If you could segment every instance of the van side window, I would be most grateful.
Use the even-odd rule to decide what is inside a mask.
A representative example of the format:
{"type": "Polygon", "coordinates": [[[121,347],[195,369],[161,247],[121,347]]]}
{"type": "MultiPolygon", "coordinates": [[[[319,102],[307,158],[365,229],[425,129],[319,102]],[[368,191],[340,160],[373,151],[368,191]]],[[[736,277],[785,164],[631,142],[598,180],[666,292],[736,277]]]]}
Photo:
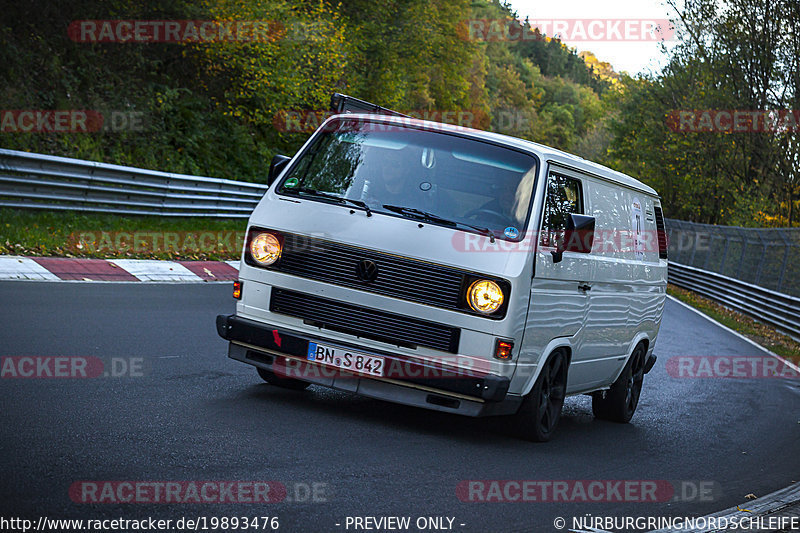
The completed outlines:
{"type": "Polygon", "coordinates": [[[550,174],[548,182],[547,195],[543,217],[541,240],[542,246],[554,246],[558,239],[562,237],[570,214],[583,214],[583,201],[581,191],[581,184],[579,180],[554,174],[550,174]]]}

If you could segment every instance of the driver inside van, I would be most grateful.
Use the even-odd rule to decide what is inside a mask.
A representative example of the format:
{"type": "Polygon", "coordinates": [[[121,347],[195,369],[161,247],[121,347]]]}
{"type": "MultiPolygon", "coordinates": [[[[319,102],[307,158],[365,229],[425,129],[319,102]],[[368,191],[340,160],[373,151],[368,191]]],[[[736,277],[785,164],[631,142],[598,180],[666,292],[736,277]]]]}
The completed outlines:
{"type": "Polygon", "coordinates": [[[385,205],[407,206],[410,199],[410,189],[409,170],[408,166],[410,159],[407,155],[405,150],[382,150],[379,171],[380,178],[372,181],[368,195],[368,204],[385,205]]]}
{"type": "Polygon", "coordinates": [[[505,223],[513,220],[513,214],[516,207],[517,183],[511,181],[493,185],[491,189],[494,198],[466,214],[467,218],[475,217],[479,214],[490,214],[492,221],[505,223]]]}

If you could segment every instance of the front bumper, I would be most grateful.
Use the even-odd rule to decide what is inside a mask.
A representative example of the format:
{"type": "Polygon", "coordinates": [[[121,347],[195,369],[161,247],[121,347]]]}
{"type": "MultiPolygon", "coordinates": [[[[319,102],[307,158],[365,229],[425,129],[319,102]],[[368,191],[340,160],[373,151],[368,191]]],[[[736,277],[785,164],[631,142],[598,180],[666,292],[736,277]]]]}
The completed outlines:
{"type": "Polygon", "coordinates": [[[516,412],[522,400],[520,396],[507,394],[510,378],[468,369],[462,369],[400,356],[372,349],[346,345],[310,335],[231,315],[218,315],[216,323],[218,334],[229,342],[229,357],[285,376],[393,402],[473,416],[509,414],[516,412]],[[386,359],[386,367],[398,372],[388,371],[384,377],[365,376],[319,364],[306,359],[309,341],[338,345],[356,351],[378,355],[386,359]]]}

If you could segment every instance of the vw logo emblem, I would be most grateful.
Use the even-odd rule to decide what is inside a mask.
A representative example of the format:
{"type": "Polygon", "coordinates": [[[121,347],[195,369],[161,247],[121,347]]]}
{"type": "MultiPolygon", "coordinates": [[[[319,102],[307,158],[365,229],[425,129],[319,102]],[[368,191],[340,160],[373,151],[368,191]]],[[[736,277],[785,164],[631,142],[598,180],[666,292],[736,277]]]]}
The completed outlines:
{"type": "Polygon", "coordinates": [[[374,281],[377,277],[378,273],[378,267],[375,262],[367,259],[363,259],[356,264],[356,274],[359,279],[365,282],[370,282],[374,281]]]}

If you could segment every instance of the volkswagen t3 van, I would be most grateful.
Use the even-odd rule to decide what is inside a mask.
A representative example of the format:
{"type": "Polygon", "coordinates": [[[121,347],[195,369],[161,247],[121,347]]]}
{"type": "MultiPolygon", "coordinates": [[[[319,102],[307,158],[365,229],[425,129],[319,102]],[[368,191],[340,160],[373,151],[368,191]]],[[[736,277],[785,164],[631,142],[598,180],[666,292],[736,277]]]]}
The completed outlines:
{"type": "Polygon", "coordinates": [[[217,333],[229,342],[229,357],[255,367],[262,379],[275,386],[301,390],[313,384],[398,403],[470,416],[515,415],[521,436],[536,441],[548,441],[557,425],[565,395],[590,394],[595,417],[627,423],[636,410],[645,375],[655,363],[654,349],[664,308],[667,273],[667,248],[659,196],[652,188],[626,175],[566,153],[517,138],[406,117],[349,97],[335,94],[336,114],[327,119],[292,158],[276,156],[269,173],[270,187],[250,217],[234,297],[238,298],[235,314],[217,316],[217,333]]]}

